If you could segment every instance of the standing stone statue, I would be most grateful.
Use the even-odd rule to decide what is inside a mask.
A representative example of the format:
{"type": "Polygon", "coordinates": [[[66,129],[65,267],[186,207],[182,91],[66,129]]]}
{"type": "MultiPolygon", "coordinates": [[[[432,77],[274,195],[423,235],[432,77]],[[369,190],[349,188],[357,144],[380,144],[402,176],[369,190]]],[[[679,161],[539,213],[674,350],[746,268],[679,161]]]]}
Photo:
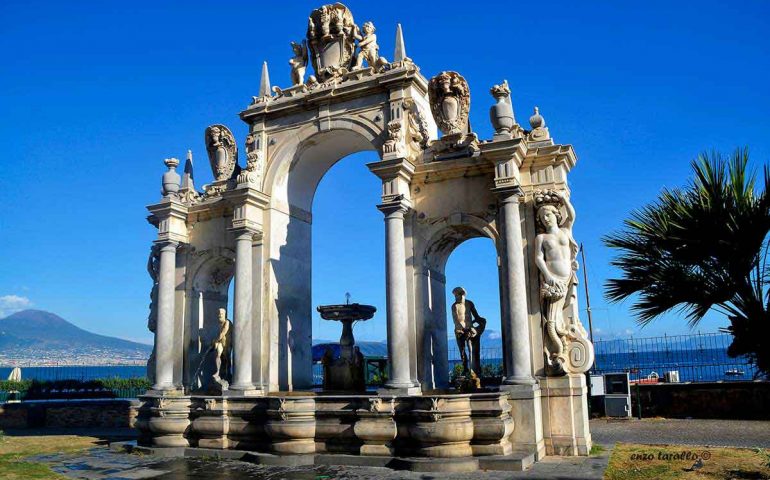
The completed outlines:
{"type": "MultiPolygon", "coordinates": [[[[151,301],[149,307],[150,310],[147,321],[147,327],[149,331],[155,334],[157,326],[157,303],[159,280],[159,272],[160,264],[159,251],[157,246],[153,245],[150,251],[147,264],[147,270],[153,282],[150,297],[151,301]]],[[[153,385],[155,381],[156,346],[153,340],[153,349],[147,363],[147,377],[153,385]]]]}
{"type": "Polygon", "coordinates": [[[232,332],[232,322],[226,316],[226,311],[223,307],[218,310],[219,331],[218,336],[212,341],[211,348],[215,353],[215,372],[212,378],[215,383],[220,386],[222,390],[226,390],[229,386],[229,380],[231,379],[230,370],[230,362],[232,346],[232,332]]]}
{"type": "Polygon", "coordinates": [[[575,216],[574,209],[563,193],[555,190],[537,191],[535,197],[537,224],[541,231],[535,238],[536,264],[540,273],[540,296],[542,305],[545,334],[544,347],[550,374],[581,373],[587,370],[593,362],[593,347],[587,339],[587,333],[578,319],[577,298],[577,244],[572,236],[572,227],[575,216]],[[563,206],[565,215],[560,211],[563,206]]]}
{"type": "Polygon", "coordinates": [[[481,367],[480,362],[480,354],[479,350],[480,342],[480,338],[486,326],[486,319],[480,317],[473,302],[466,299],[466,292],[464,288],[460,287],[455,287],[452,292],[455,297],[455,302],[452,306],[452,315],[454,322],[454,330],[457,343],[463,365],[463,375],[475,377],[475,373],[480,372],[481,367]]]}

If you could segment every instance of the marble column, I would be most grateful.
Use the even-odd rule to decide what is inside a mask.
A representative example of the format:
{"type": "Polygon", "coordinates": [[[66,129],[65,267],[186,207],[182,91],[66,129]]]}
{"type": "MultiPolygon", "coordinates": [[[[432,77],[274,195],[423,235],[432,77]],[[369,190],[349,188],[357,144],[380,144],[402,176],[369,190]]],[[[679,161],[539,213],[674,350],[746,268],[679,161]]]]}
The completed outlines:
{"type": "Polygon", "coordinates": [[[387,319],[387,340],[389,364],[389,378],[385,385],[385,389],[402,390],[409,394],[415,386],[410,377],[409,328],[405,252],[404,227],[404,214],[408,211],[408,207],[400,202],[395,202],[377,206],[385,215],[386,249],[386,297],[387,319]]]}
{"type": "Polygon", "coordinates": [[[243,391],[254,390],[255,388],[252,382],[252,305],[253,301],[252,292],[252,270],[253,266],[252,257],[252,245],[254,232],[248,229],[240,229],[235,231],[236,235],[236,247],[234,296],[233,355],[233,382],[229,389],[243,391]]]}
{"type": "Polygon", "coordinates": [[[155,342],[156,354],[154,390],[162,391],[175,389],[173,378],[174,364],[174,330],[175,296],[176,284],[175,286],[176,252],[179,242],[169,241],[158,242],[159,248],[159,277],[157,303],[157,318],[155,342]]]}
{"type": "Polygon", "coordinates": [[[536,383],[532,375],[531,349],[526,289],[526,272],[524,259],[519,202],[521,191],[519,186],[495,189],[500,198],[500,219],[502,223],[503,263],[503,278],[500,287],[503,291],[501,297],[504,303],[503,310],[502,327],[506,346],[503,359],[505,374],[504,384],[513,385],[530,385],[536,383]]]}

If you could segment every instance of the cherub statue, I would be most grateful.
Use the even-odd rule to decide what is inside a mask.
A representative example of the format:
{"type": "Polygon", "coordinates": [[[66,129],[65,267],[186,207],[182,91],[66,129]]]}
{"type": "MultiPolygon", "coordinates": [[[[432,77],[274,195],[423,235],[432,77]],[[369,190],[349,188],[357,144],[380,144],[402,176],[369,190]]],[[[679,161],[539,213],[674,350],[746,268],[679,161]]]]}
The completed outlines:
{"type": "Polygon", "coordinates": [[[307,41],[303,40],[301,43],[291,42],[291,45],[294,55],[289,61],[291,68],[291,76],[292,82],[295,86],[304,84],[304,80],[305,72],[307,67],[308,59],[307,41]]]}
{"type": "Polygon", "coordinates": [[[455,301],[452,307],[452,315],[454,322],[454,331],[463,366],[463,375],[468,375],[480,371],[480,356],[477,351],[479,348],[481,334],[484,330],[486,325],[486,319],[480,317],[473,302],[467,299],[465,289],[461,287],[455,287],[452,292],[455,297],[455,301]],[[469,367],[469,356],[473,359],[469,367]]]}
{"type": "Polygon", "coordinates": [[[359,51],[354,64],[353,69],[361,69],[363,66],[363,61],[366,60],[369,66],[378,70],[388,63],[384,57],[380,57],[378,51],[379,49],[375,32],[375,28],[372,22],[366,22],[363,26],[363,35],[362,37],[356,26],[354,36],[358,42],[359,51]]]}
{"type": "Polygon", "coordinates": [[[568,340],[572,336],[564,312],[568,302],[574,302],[576,298],[577,245],[571,234],[575,216],[574,208],[562,192],[550,190],[536,193],[535,201],[538,206],[536,216],[538,225],[542,231],[535,238],[536,264],[540,273],[540,290],[547,340],[551,348],[545,347],[552,367],[559,371],[563,371],[562,365],[567,361],[565,352],[568,346],[568,340]],[[559,206],[563,206],[566,213],[563,219],[559,206]]]}
{"type": "Polygon", "coordinates": [[[215,354],[215,372],[212,377],[214,381],[225,389],[229,386],[228,381],[230,378],[230,358],[232,345],[231,338],[231,332],[232,322],[226,316],[226,311],[223,307],[218,310],[219,331],[218,336],[211,342],[211,347],[215,354]]]}

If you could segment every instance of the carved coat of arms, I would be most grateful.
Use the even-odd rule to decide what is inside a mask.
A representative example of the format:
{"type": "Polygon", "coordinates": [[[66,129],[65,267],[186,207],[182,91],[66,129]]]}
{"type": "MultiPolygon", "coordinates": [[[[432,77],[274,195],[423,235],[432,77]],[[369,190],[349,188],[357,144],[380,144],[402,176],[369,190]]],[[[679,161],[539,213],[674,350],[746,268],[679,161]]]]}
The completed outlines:
{"type": "Polygon", "coordinates": [[[209,159],[214,177],[218,181],[228,180],[236,173],[236,169],[238,157],[237,145],[234,137],[232,133],[226,126],[217,124],[208,127],[205,132],[205,142],[209,159]]]}
{"type": "Polygon", "coordinates": [[[340,3],[336,3],[323,6],[311,12],[308,22],[307,37],[311,60],[314,70],[319,81],[323,82],[350,70],[354,59],[356,35],[357,29],[351,12],[346,6],[340,3]]]}
{"type": "Polygon", "coordinates": [[[440,130],[446,135],[454,135],[467,133],[468,119],[470,100],[469,88],[465,79],[458,73],[451,71],[445,71],[437,75],[430,80],[428,89],[432,113],[440,130]]]}

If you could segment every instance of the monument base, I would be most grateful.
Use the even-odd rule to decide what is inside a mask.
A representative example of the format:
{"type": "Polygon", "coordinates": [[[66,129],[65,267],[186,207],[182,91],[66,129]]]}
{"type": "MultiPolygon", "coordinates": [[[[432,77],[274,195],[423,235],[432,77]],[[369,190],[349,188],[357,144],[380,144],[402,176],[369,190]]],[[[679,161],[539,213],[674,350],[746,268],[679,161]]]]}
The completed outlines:
{"type": "Polygon", "coordinates": [[[540,380],[543,392],[542,401],[542,409],[543,433],[547,455],[588,456],[592,443],[589,427],[586,378],[584,374],[569,374],[561,377],[545,377],[540,380]]]}

